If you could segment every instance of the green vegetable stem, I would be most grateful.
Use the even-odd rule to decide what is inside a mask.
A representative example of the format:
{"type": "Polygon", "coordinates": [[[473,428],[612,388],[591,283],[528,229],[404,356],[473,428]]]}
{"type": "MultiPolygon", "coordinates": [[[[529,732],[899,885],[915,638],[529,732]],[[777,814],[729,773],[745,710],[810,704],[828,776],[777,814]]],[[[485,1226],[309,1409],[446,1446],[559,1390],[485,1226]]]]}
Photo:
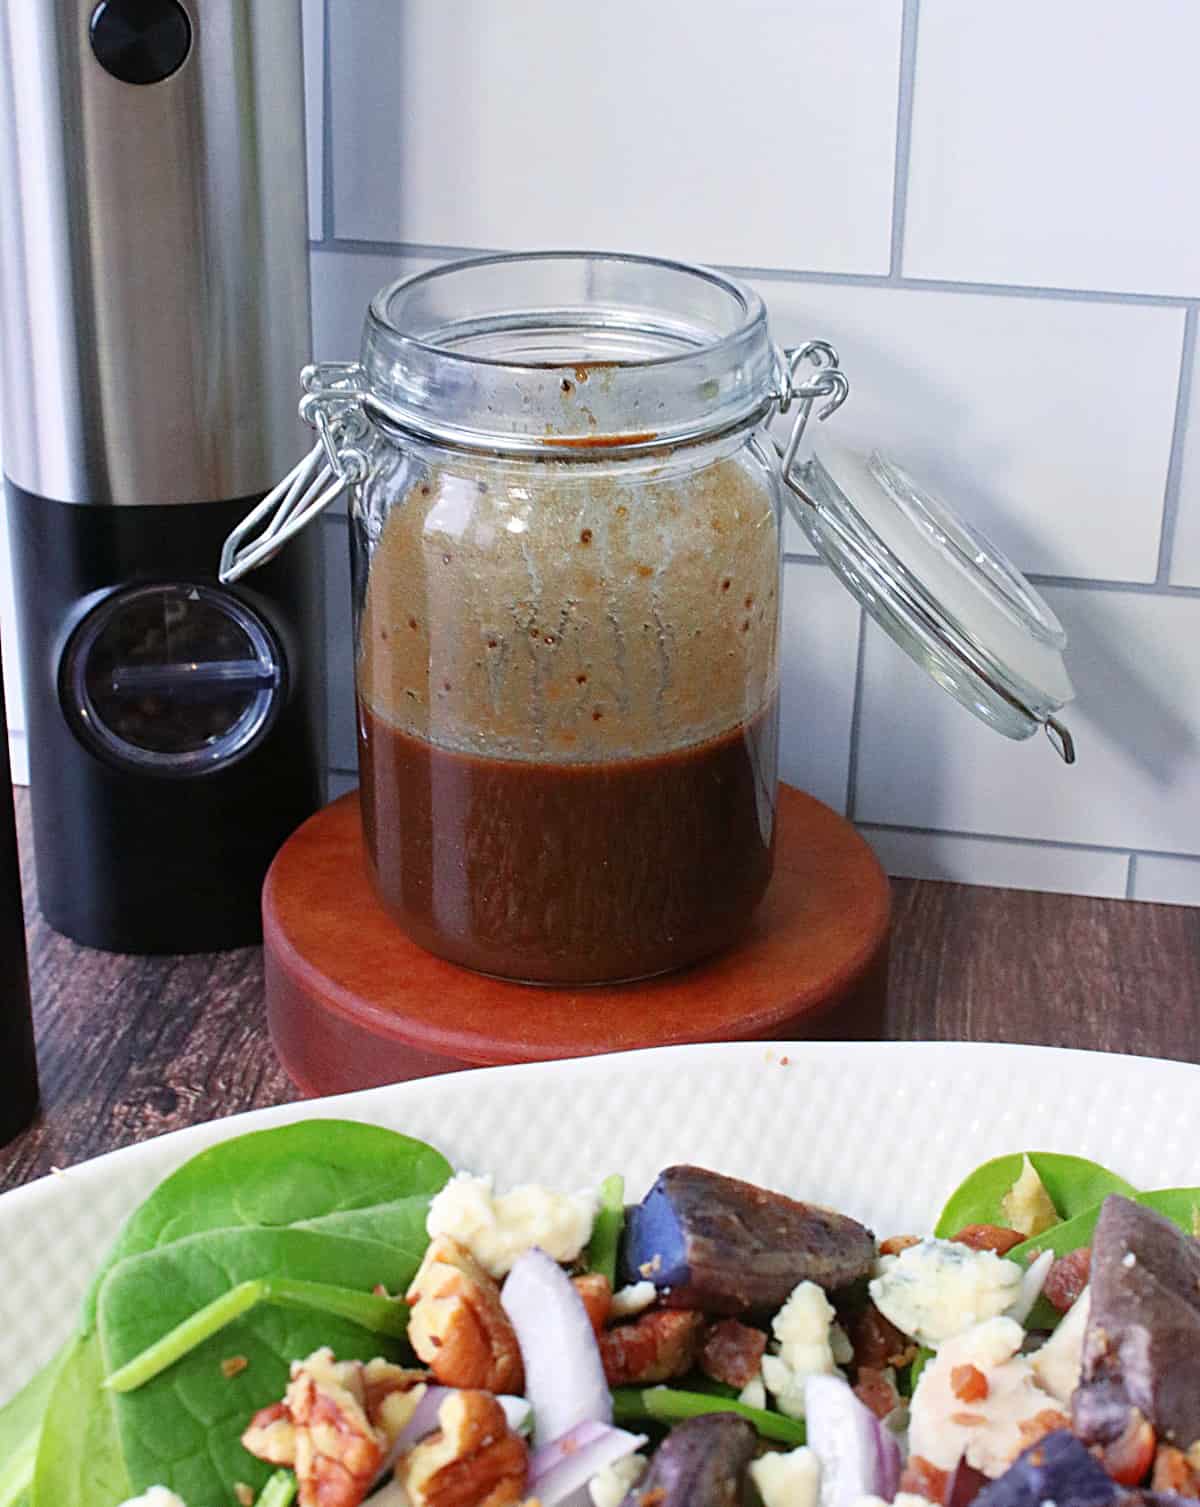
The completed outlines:
{"type": "Polygon", "coordinates": [[[614,1422],[621,1423],[648,1419],[667,1424],[711,1414],[734,1413],[751,1423],[762,1437],[793,1446],[803,1445],[807,1439],[804,1423],[774,1412],[749,1406],[732,1399],[656,1386],[649,1388],[619,1388],[612,1391],[614,1422]]]}
{"type": "Polygon", "coordinates": [[[402,1339],[407,1332],[407,1309],[395,1300],[328,1284],[283,1278],[264,1278],[242,1282],[189,1317],[108,1377],[104,1386],[115,1393],[133,1392],[183,1358],[257,1305],[267,1302],[348,1319],[375,1333],[402,1339]]]}
{"type": "Polygon", "coordinates": [[[615,1288],[619,1248],[625,1222],[624,1205],[624,1178],[617,1173],[604,1179],[600,1186],[600,1208],[595,1221],[587,1256],[589,1270],[606,1276],[611,1287],[615,1288]]]}
{"type": "Polygon", "coordinates": [[[256,1507],[289,1507],[297,1494],[298,1484],[296,1478],[287,1470],[279,1470],[271,1477],[257,1499],[256,1507]]]}

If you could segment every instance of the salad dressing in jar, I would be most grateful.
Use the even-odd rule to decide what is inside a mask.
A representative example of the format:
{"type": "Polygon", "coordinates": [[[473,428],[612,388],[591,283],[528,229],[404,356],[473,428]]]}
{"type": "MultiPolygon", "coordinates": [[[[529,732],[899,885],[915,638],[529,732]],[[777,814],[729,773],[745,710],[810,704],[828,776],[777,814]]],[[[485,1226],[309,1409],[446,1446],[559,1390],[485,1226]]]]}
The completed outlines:
{"type": "Polygon", "coordinates": [[[778,526],[773,487],[756,459],[698,450],[684,457],[588,470],[568,462],[451,469],[435,462],[386,518],[367,564],[358,640],[360,782],[367,847],[379,896],[416,941],[468,967],[524,980],[577,982],[647,976],[690,963],[735,939],[764,891],[771,872],[777,735],[778,526]]]}
{"type": "Polygon", "coordinates": [[[773,345],[758,294],[713,271],[647,258],[558,253],[491,257],[443,266],[383,289],[369,306],[359,364],[308,368],[301,412],[320,432],[321,444],[227,541],[221,576],[230,582],[273,553],[344,487],[350,486],[360,790],[368,862],[378,897],[414,941],[473,970],[521,981],[565,985],[635,980],[684,966],[729,945],[744,933],[772,875],[777,781],[781,511],[785,496],[817,545],[873,614],[953,692],[1011,737],[1060,728],[1051,715],[1070,694],[1053,616],[994,550],[887,469],[796,460],[809,409],[826,418],[849,391],[833,350],[818,340],[786,354],[773,345]],[[975,641],[977,609],[1021,662],[1014,671],[975,641]],[[799,411],[782,467],[766,423],[795,403],[799,411]],[[954,610],[929,628],[927,578],[950,594],[954,610]],[[954,552],[977,562],[968,585],[954,552]]]}

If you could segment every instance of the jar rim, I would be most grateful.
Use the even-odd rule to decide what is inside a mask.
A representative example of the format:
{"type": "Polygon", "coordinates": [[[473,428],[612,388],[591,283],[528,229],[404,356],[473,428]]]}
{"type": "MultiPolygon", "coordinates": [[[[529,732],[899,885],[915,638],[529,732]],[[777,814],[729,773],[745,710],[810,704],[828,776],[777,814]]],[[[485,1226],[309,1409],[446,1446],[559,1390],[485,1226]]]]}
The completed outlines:
{"type": "MultiPolygon", "coordinates": [[[[738,325],[703,348],[714,349],[734,340],[766,318],[765,302],[755,290],[712,268],[675,259],[655,257],[641,254],[584,250],[541,250],[529,252],[485,253],[448,261],[396,279],[378,290],[369,303],[367,316],[400,342],[438,353],[443,358],[521,370],[544,369],[543,364],[499,359],[477,353],[448,349],[445,345],[423,339],[404,329],[392,316],[391,307],[396,296],[435,280],[443,280],[488,266],[512,266],[554,262],[580,264],[602,262],[661,269],[690,278],[701,279],[730,297],[744,315],[738,325]]],[[[629,358],[619,364],[642,367],[661,365],[688,360],[696,353],[693,349],[658,355],[629,358]]],[[[566,360],[560,364],[567,370],[577,364],[566,360]]]]}
{"type": "Polygon", "coordinates": [[[373,418],[443,444],[510,454],[573,454],[656,449],[696,440],[759,420],[778,390],[778,355],[770,339],[764,302],[755,290],[713,269],[661,257],[579,250],[498,253],[447,262],[396,280],[378,291],[367,308],[361,358],[373,418]]]}

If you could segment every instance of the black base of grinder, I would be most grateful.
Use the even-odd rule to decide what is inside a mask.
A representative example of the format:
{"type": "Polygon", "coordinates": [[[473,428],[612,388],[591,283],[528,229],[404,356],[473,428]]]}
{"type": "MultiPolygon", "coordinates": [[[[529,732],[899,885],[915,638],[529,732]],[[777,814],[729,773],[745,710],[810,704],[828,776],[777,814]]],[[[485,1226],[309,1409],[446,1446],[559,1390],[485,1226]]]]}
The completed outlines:
{"type": "Polygon", "coordinates": [[[256,499],[163,506],[79,506],[32,495],[8,480],[6,490],[22,648],[38,894],[48,924],[86,946],[131,953],[183,953],[249,945],[261,937],[260,893],[267,866],[284,839],[321,804],[324,795],[323,568],[319,530],[301,537],[244,590],[220,587],[214,574],[223,539],[256,499]]]}

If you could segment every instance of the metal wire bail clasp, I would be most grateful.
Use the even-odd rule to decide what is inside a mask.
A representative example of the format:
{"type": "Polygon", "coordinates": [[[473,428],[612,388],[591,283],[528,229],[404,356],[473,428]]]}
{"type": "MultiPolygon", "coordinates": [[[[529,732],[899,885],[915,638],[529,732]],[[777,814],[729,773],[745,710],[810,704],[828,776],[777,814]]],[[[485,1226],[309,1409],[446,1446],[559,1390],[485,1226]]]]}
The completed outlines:
{"type": "Polygon", "coordinates": [[[304,367],[301,377],[304,394],[299,406],[300,417],[318,432],[319,440],[309,452],[229,534],[223,545],[218,574],[221,583],[230,585],[275,556],[285,544],[335,500],[349,486],[367,476],[368,462],[365,453],[354,443],[366,434],[367,424],[361,405],[364,388],[362,369],[355,363],[321,363],[304,367]]]}
{"type": "Polygon", "coordinates": [[[849,395],[849,380],[839,366],[838,352],[827,342],[813,339],[798,347],[785,349],[782,353],[777,399],[779,415],[786,414],[794,401],[800,405],[785,447],[776,445],[782,456],[783,480],[788,481],[815,402],[823,396],[829,399],[817,413],[817,421],[824,421],[840,408],[849,395]],[[814,373],[806,380],[801,380],[801,369],[807,364],[814,368],[814,373]]]}

